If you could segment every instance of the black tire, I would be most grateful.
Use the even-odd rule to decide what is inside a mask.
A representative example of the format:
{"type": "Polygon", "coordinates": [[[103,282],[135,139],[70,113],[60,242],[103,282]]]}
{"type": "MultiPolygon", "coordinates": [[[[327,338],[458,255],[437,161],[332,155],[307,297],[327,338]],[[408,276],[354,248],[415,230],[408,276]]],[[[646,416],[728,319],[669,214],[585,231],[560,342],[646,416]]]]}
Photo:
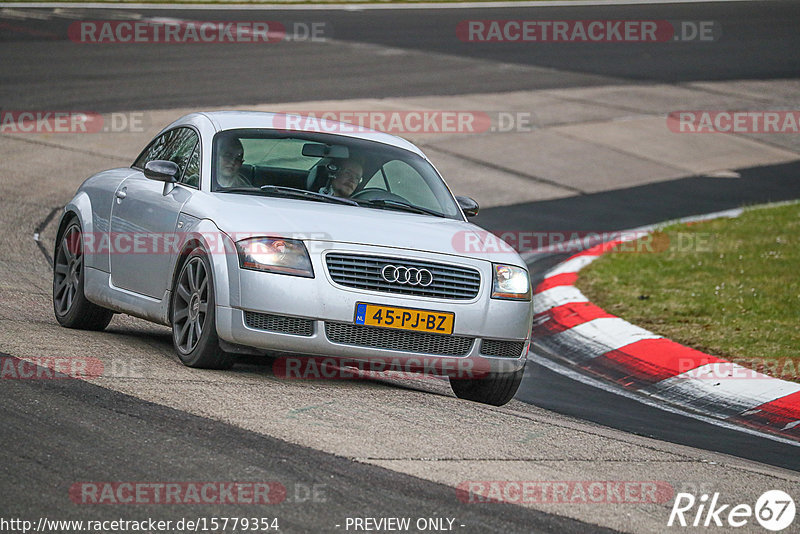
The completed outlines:
{"type": "Polygon", "coordinates": [[[114,313],[87,300],[84,293],[84,256],[81,224],[74,217],[67,225],[55,247],[53,263],[53,310],[56,318],[61,326],[68,328],[99,331],[104,329],[110,322],[114,313]]]}
{"type": "Polygon", "coordinates": [[[234,364],[234,357],[220,349],[215,320],[215,303],[212,270],[206,252],[198,248],[191,252],[182,266],[173,288],[170,311],[173,336],[173,345],[182,363],[189,367],[211,369],[229,369],[234,364]]]}
{"type": "Polygon", "coordinates": [[[490,373],[483,377],[471,379],[463,379],[456,377],[450,377],[450,384],[453,391],[458,398],[495,406],[502,406],[509,402],[517,392],[524,373],[524,368],[508,373],[490,373]]]}

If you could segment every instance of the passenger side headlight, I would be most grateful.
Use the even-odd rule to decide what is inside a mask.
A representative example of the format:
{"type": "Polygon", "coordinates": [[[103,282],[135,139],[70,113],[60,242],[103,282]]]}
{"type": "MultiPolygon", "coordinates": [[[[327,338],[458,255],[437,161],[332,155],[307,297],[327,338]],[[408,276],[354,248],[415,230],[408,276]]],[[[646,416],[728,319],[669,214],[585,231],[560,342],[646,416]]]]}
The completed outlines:
{"type": "Polygon", "coordinates": [[[302,241],[289,239],[258,237],[243,240],[236,243],[240,267],[246,269],[313,278],[314,274],[309,255],[302,241]]]}
{"type": "Polygon", "coordinates": [[[497,299],[520,300],[530,300],[531,297],[530,284],[528,273],[525,269],[514,266],[499,264],[492,264],[494,279],[493,289],[491,297],[497,299]]]}

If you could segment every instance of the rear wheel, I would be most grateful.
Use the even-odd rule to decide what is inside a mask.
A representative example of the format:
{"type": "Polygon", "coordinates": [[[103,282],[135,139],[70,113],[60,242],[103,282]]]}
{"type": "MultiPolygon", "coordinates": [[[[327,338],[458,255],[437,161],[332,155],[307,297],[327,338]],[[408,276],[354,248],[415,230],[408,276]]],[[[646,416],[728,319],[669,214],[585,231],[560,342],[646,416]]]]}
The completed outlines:
{"type": "Polygon", "coordinates": [[[496,406],[501,406],[509,402],[515,395],[521,382],[524,372],[524,367],[516,371],[508,373],[490,373],[483,377],[471,379],[462,379],[455,377],[450,377],[450,384],[453,391],[458,398],[496,406]]]}
{"type": "Polygon", "coordinates": [[[233,365],[233,357],[220,348],[216,330],[214,290],[211,266],[206,253],[201,249],[196,249],[188,257],[181,269],[172,293],[171,318],[174,348],[183,364],[190,367],[213,369],[227,369],[233,365]]]}
{"type": "Polygon", "coordinates": [[[69,328],[88,330],[103,330],[109,323],[114,315],[112,311],[94,304],[86,299],[84,292],[84,260],[82,232],[80,224],[77,219],[73,219],[67,226],[56,246],[53,267],[53,307],[55,316],[60,325],[69,328]]]}

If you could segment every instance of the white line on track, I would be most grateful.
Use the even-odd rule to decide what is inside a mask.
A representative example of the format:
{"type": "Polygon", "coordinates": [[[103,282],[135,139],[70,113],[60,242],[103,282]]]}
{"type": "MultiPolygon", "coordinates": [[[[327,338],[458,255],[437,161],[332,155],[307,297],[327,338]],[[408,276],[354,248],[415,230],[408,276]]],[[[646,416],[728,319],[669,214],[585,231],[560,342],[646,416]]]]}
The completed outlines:
{"type": "MultiPolygon", "coordinates": [[[[606,383],[583,374],[571,368],[563,366],[547,357],[536,354],[532,345],[529,359],[550,370],[568,378],[613,394],[621,396],[664,411],[691,418],[723,428],[737,431],[789,445],[800,447],[800,442],[783,438],[779,436],[760,432],[752,429],[680,409],[671,405],[664,404],[663,401],[654,401],[638,394],[621,389],[614,385],[606,383]]],[[[536,350],[540,350],[537,346],[536,350]]]]}
{"type": "Polygon", "coordinates": [[[24,20],[29,19],[42,20],[46,20],[50,18],[50,15],[31,11],[18,11],[14,9],[10,9],[9,7],[3,7],[0,11],[0,17],[10,19],[15,19],[24,20]]]}

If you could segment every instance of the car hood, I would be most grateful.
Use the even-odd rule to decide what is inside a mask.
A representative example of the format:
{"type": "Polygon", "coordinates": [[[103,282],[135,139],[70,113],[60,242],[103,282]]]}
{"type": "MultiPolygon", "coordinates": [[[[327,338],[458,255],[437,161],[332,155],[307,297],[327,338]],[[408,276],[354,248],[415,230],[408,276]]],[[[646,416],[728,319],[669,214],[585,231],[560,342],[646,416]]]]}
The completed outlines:
{"type": "Polygon", "coordinates": [[[206,194],[192,197],[184,208],[185,212],[196,217],[210,219],[223,231],[237,240],[252,236],[275,236],[324,242],[335,242],[425,251],[524,266],[522,259],[510,248],[493,235],[477,226],[468,222],[387,209],[378,209],[310,201],[237,194],[206,194]]]}

